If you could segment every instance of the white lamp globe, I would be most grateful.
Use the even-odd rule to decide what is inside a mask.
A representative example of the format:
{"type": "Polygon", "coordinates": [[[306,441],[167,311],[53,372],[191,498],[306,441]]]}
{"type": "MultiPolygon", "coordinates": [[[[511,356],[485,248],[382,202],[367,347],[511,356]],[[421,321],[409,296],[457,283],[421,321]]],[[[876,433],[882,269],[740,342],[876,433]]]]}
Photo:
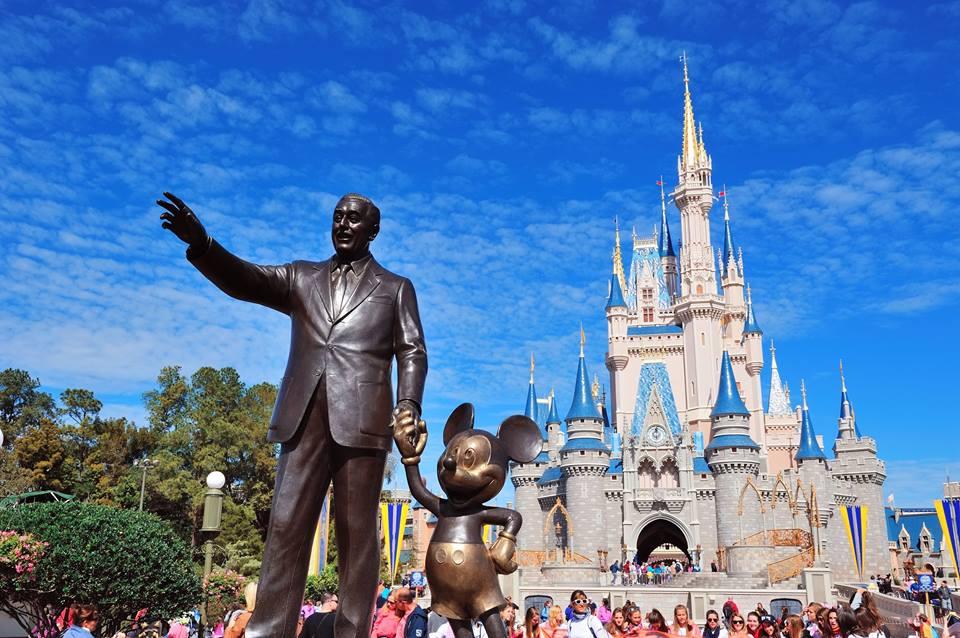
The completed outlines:
{"type": "Polygon", "coordinates": [[[208,488],[215,489],[221,489],[225,485],[226,479],[224,474],[219,471],[213,471],[208,474],[206,478],[206,484],[208,488]]]}

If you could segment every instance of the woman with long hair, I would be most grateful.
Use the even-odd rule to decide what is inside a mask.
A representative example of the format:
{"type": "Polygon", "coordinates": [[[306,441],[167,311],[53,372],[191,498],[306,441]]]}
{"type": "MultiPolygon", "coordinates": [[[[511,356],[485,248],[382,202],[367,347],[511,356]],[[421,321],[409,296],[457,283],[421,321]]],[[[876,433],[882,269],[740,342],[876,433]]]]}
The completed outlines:
{"type": "Polygon", "coordinates": [[[784,638],[803,638],[804,631],[805,631],[803,619],[798,614],[791,614],[786,617],[783,630],[784,638]]]}
{"type": "Polygon", "coordinates": [[[603,625],[597,617],[590,612],[590,602],[583,590],[574,590],[571,595],[571,606],[572,614],[567,624],[570,638],[607,638],[603,625]]]}
{"type": "Polygon", "coordinates": [[[698,626],[690,621],[688,609],[682,604],[678,604],[674,610],[674,617],[672,629],[672,633],[678,636],[685,637],[700,638],[701,634],[698,626]]]}
{"type": "Polygon", "coordinates": [[[524,628],[524,638],[540,638],[540,633],[539,629],[540,621],[540,617],[539,610],[535,607],[529,607],[525,613],[524,628]]]}
{"type": "Polygon", "coordinates": [[[803,621],[805,629],[804,632],[804,638],[822,638],[820,627],[818,623],[818,615],[823,608],[821,604],[816,602],[812,602],[805,608],[803,621]]]}
{"type": "Polygon", "coordinates": [[[855,634],[857,629],[857,623],[855,614],[847,609],[842,609],[837,611],[837,621],[838,635],[842,638],[848,638],[855,634]]]}
{"type": "Polygon", "coordinates": [[[776,620],[773,616],[767,615],[761,616],[760,627],[760,638],[776,638],[779,631],[776,620]]]}
{"type": "Polygon", "coordinates": [[[669,633],[669,629],[661,612],[654,607],[647,616],[647,628],[651,631],[655,631],[665,633],[669,633]]]}
{"type": "Polygon", "coordinates": [[[558,605],[554,605],[549,609],[547,621],[540,624],[540,634],[541,638],[554,638],[554,633],[556,629],[565,623],[564,612],[563,608],[558,605]]]}
{"type": "Polygon", "coordinates": [[[610,620],[605,627],[605,629],[611,638],[622,638],[626,633],[626,619],[622,608],[617,608],[612,611],[610,620]]]}
{"type": "Polygon", "coordinates": [[[739,613],[733,613],[730,617],[730,626],[728,634],[728,638],[749,638],[749,633],[746,628],[746,622],[743,615],[739,613]]]}
{"type": "Polygon", "coordinates": [[[840,635],[839,617],[836,609],[825,607],[818,612],[818,624],[822,638],[838,638],[840,635]]]}
{"type": "Polygon", "coordinates": [[[747,614],[746,627],[747,632],[751,638],[759,638],[760,634],[760,614],[756,611],[752,611],[747,614]]]}

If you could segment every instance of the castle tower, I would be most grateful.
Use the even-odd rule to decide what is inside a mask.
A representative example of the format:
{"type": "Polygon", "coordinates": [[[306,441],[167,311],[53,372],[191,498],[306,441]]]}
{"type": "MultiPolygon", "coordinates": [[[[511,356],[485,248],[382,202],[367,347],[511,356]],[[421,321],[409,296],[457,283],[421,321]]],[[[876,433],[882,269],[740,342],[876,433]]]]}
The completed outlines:
{"type": "Polygon", "coordinates": [[[776,350],[772,337],[770,342],[771,364],[770,389],[768,397],[768,407],[767,414],[770,416],[788,416],[793,414],[793,410],[786,392],[780,377],[776,356],[776,350]]]}
{"type": "Polygon", "coordinates": [[[673,244],[668,222],[663,177],[656,183],[660,186],[661,194],[661,218],[658,236],[658,247],[663,266],[664,274],[671,301],[679,294],[678,285],[677,259],[673,244]]]}
{"type": "Polygon", "coordinates": [[[559,419],[556,407],[556,402],[553,390],[551,388],[549,410],[546,418],[547,440],[546,448],[548,452],[551,463],[556,464],[559,459],[559,451],[565,443],[565,435],[561,420],[559,419]]]}
{"type": "MultiPolygon", "coordinates": [[[[550,463],[549,441],[541,453],[533,461],[524,464],[510,462],[511,481],[515,489],[515,500],[517,509],[523,513],[524,523],[520,530],[517,542],[520,550],[533,550],[542,549],[541,531],[543,524],[543,513],[539,504],[537,482],[550,463]]],[[[538,415],[539,408],[534,381],[535,360],[531,353],[529,385],[524,414],[539,424],[538,415]]],[[[547,432],[541,432],[545,439],[547,432]]]]}
{"type": "Polygon", "coordinates": [[[577,374],[571,406],[566,416],[568,440],[560,450],[559,457],[563,490],[566,496],[566,507],[574,524],[569,544],[574,551],[591,558],[597,557],[597,549],[606,549],[606,532],[604,490],[604,477],[609,466],[610,448],[602,441],[604,424],[602,417],[592,397],[584,356],[585,337],[581,327],[580,351],[577,374]]]}
{"type": "Polygon", "coordinates": [[[711,413],[712,426],[710,443],[705,450],[705,460],[715,478],[715,495],[717,526],[717,543],[719,548],[728,549],[736,543],[743,534],[745,518],[758,518],[747,522],[747,528],[751,531],[762,524],[760,512],[744,511],[741,517],[738,511],[741,491],[746,487],[747,481],[755,481],[759,473],[760,463],[760,448],[750,435],[750,412],[744,404],[738,391],[729,355],[725,350],[722,355],[719,385],[716,402],[711,413]]]}
{"type": "MultiPolygon", "coordinates": [[[[889,570],[889,558],[884,551],[887,546],[883,494],[883,484],[886,478],[885,465],[877,456],[876,442],[873,438],[859,434],[856,430],[853,409],[851,405],[848,423],[852,421],[853,437],[849,429],[834,441],[834,453],[836,457],[832,464],[833,478],[843,486],[836,491],[854,496],[857,504],[868,507],[866,531],[864,545],[864,576],[889,570]]],[[[838,550],[833,553],[832,568],[834,573],[843,575],[852,579],[857,576],[851,557],[845,531],[837,515],[831,539],[838,545],[838,550]]],[[[843,404],[850,405],[844,378],[841,372],[841,414],[843,414],[843,404]]]]}
{"type": "Polygon", "coordinates": [[[742,251],[739,255],[733,241],[728,202],[730,195],[724,190],[719,193],[723,200],[724,210],[724,234],[723,247],[719,254],[719,267],[723,294],[727,309],[725,320],[726,335],[729,340],[738,337],[744,330],[745,313],[744,300],[744,280],[742,258],[742,251]]]}
{"type": "Polygon", "coordinates": [[[717,386],[718,364],[723,348],[721,322],[726,307],[718,294],[718,283],[711,244],[709,216],[713,201],[712,176],[712,161],[706,152],[701,133],[698,139],[693,110],[685,55],[683,59],[684,95],[684,110],[681,154],[678,158],[678,185],[671,195],[680,212],[682,241],[679,257],[680,295],[674,308],[675,316],[683,327],[684,368],[687,372],[685,392],[687,409],[683,416],[693,432],[709,433],[711,426],[710,414],[714,390],[717,386]]]}
{"type": "Polygon", "coordinates": [[[840,365],[841,390],[840,413],[838,421],[838,438],[848,439],[860,437],[860,433],[857,427],[852,404],[849,398],[844,376],[842,359],[840,365]]]}
{"type": "Polygon", "coordinates": [[[762,450],[766,450],[761,379],[760,374],[764,366],[762,339],[763,333],[755,317],[750,290],[748,285],[747,294],[746,316],[741,339],[746,357],[746,363],[745,368],[749,377],[750,391],[747,395],[750,402],[748,408],[751,413],[751,436],[760,445],[762,450]]]}

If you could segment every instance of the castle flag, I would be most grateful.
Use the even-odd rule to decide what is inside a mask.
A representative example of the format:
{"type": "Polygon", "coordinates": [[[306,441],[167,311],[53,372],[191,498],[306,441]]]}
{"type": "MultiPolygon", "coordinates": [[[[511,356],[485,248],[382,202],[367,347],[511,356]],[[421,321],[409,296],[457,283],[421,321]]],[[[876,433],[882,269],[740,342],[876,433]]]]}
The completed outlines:
{"type": "Polygon", "coordinates": [[[859,578],[863,580],[864,542],[866,535],[868,506],[864,505],[846,505],[841,508],[842,518],[851,548],[853,559],[859,578]]]}
{"type": "Polygon", "coordinates": [[[309,561],[308,575],[318,575],[324,570],[327,560],[329,536],[330,512],[330,489],[325,496],[311,547],[311,553],[309,561]]]}
{"type": "Polygon", "coordinates": [[[395,580],[397,570],[399,565],[404,533],[406,527],[409,508],[409,502],[381,502],[381,525],[383,532],[391,583],[395,580]]]}
{"type": "Polygon", "coordinates": [[[934,502],[937,513],[943,532],[943,536],[953,562],[955,573],[960,573],[958,566],[960,555],[960,499],[942,499],[934,502]]]}

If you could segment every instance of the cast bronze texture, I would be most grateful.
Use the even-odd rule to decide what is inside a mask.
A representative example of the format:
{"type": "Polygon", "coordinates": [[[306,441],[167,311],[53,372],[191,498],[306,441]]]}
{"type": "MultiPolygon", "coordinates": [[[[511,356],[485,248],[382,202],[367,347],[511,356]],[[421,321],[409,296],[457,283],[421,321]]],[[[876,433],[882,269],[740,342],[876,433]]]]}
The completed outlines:
{"type": "Polygon", "coordinates": [[[380,559],[377,518],[382,480],[385,458],[391,446],[391,410],[394,402],[391,375],[392,361],[397,360],[397,405],[404,413],[418,419],[428,362],[414,288],[410,281],[385,269],[370,255],[369,244],[379,233],[380,211],[369,198],[355,194],[344,195],[334,209],[331,235],[336,254],[325,261],[294,261],[277,267],[253,264],[234,256],[209,236],[193,211],[175,195],[163,193],[169,201],[157,200],[164,209],[162,225],[188,244],[187,258],[203,275],[231,297],[267,306],[291,317],[290,351],[268,431],[268,440],[280,444],[280,455],[255,611],[246,629],[247,638],[294,638],[308,568],[309,548],[328,486],[333,482],[340,571],[340,602],[335,623],[336,638],[367,638],[370,627],[380,559]]]}
{"type": "Polygon", "coordinates": [[[456,408],[447,420],[443,435],[445,449],[438,462],[437,470],[439,482],[447,498],[438,497],[426,489],[419,470],[419,458],[426,441],[426,425],[411,414],[401,410],[394,411],[394,438],[405,465],[408,484],[414,498],[437,517],[438,521],[427,550],[426,573],[432,596],[432,609],[449,620],[457,638],[472,637],[472,619],[479,619],[483,623],[490,638],[503,638],[506,633],[498,612],[506,602],[500,588],[497,574],[511,574],[518,566],[514,560],[516,535],[522,524],[521,515],[513,509],[485,506],[484,502],[496,496],[504,486],[509,460],[524,463],[532,461],[541,452],[542,440],[537,423],[524,416],[511,416],[501,423],[497,435],[474,428],[474,410],[472,404],[466,403],[456,408]],[[496,541],[489,549],[483,542],[482,529],[485,524],[503,526],[496,541]]]}

